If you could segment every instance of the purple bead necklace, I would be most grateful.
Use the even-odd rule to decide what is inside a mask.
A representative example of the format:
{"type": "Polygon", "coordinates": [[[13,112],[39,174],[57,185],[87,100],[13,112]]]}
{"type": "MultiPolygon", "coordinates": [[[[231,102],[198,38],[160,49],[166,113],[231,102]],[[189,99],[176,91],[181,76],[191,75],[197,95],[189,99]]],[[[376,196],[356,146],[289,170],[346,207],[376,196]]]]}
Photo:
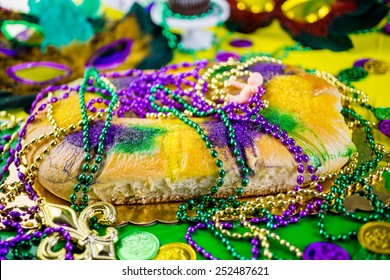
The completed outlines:
{"type": "MultiPolygon", "coordinates": [[[[60,234],[65,241],[66,242],[64,247],[66,254],[64,259],[73,260],[72,252],[73,248],[70,235],[61,227],[54,229],[50,227],[46,227],[43,231],[37,231],[25,233],[21,225],[18,221],[18,216],[33,215],[38,213],[38,206],[32,206],[25,212],[21,214],[12,211],[10,214],[2,223],[6,228],[11,228],[17,232],[17,235],[7,240],[0,240],[0,259],[5,260],[11,248],[15,259],[31,259],[34,257],[29,253],[21,253],[22,247],[26,247],[28,249],[33,244],[38,244],[45,237],[56,233],[60,234]]],[[[10,164],[14,163],[18,173],[18,178],[23,186],[25,191],[30,199],[35,201],[38,197],[31,184],[27,182],[24,174],[20,168],[21,163],[20,160],[22,148],[22,142],[26,134],[28,125],[33,122],[38,112],[44,110],[49,102],[43,103],[39,107],[36,112],[37,103],[41,102],[46,93],[60,89],[66,90],[68,86],[49,86],[38,94],[31,107],[29,116],[19,132],[19,137],[17,141],[15,149],[9,149],[9,156],[6,163],[3,167],[0,174],[0,178],[6,177],[8,173],[10,164]]],[[[54,103],[69,96],[69,93],[65,93],[60,99],[54,97],[50,102],[54,103]]],[[[1,210],[5,210],[5,205],[1,204],[0,206],[1,210]]],[[[5,140],[11,140],[11,137],[6,137],[5,140]]]]}

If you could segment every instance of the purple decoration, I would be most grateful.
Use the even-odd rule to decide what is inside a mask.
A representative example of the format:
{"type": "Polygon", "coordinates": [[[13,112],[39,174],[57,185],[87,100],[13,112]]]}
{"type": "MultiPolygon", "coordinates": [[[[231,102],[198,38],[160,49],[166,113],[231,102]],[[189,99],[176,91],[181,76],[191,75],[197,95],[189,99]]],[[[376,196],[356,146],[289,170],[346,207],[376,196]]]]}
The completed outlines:
{"type": "Polygon", "coordinates": [[[86,67],[92,66],[99,70],[107,70],[115,68],[121,65],[126,60],[130,53],[132,47],[133,41],[129,39],[120,39],[102,47],[95,52],[86,63],[86,67]]]}
{"type": "MultiPolygon", "coordinates": [[[[122,126],[111,125],[107,133],[104,143],[107,149],[111,147],[115,143],[123,138],[126,133],[125,130],[131,130],[131,128],[127,128],[122,126]]],[[[90,148],[96,148],[99,142],[99,137],[104,126],[104,121],[93,123],[90,127],[89,132],[89,136],[90,148]]],[[[83,130],[78,131],[73,133],[66,136],[65,140],[74,145],[78,147],[83,147],[83,130]]]]}
{"type": "MultiPolygon", "coordinates": [[[[261,135],[260,127],[249,123],[239,122],[232,122],[232,126],[233,126],[235,130],[237,143],[241,147],[253,147],[253,142],[254,144],[255,139],[261,135]]],[[[228,144],[228,133],[226,127],[222,121],[217,122],[215,121],[211,121],[204,124],[211,142],[220,148],[226,147],[228,144]]]]}
{"type": "Polygon", "coordinates": [[[364,64],[368,61],[372,59],[366,58],[363,59],[359,59],[354,62],[353,66],[356,67],[364,67],[364,64]]]}
{"type": "Polygon", "coordinates": [[[51,83],[54,83],[64,78],[68,77],[71,73],[71,68],[63,64],[56,63],[48,61],[41,61],[39,62],[28,62],[15,65],[6,69],[7,74],[13,79],[21,83],[29,85],[35,85],[40,86],[51,83]],[[36,81],[23,78],[19,77],[16,72],[20,70],[30,69],[37,67],[42,67],[51,68],[63,71],[65,73],[64,74],[56,76],[54,78],[38,82],[36,81]]]}
{"type": "Polygon", "coordinates": [[[253,72],[258,72],[262,74],[265,82],[267,82],[277,75],[281,75],[285,73],[284,72],[285,66],[283,65],[272,63],[258,63],[249,67],[249,70],[253,72]]]}
{"type": "Polygon", "coordinates": [[[4,54],[6,56],[11,57],[16,55],[17,53],[16,51],[11,49],[5,48],[0,46],[0,53],[4,54]]]}
{"type": "Polygon", "coordinates": [[[152,2],[148,5],[145,7],[145,10],[150,13],[155,3],[154,1],[152,2]]]}
{"type": "Polygon", "coordinates": [[[390,23],[387,23],[384,28],[383,30],[385,31],[383,32],[389,35],[390,35],[390,23]]]}
{"type": "Polygon", "coordinates": [[[216,56],[216,61],[219,62],[224,62],[228,61],[229,58],[233,58],[235,60],[239,60],[240,58],[241,57],[237,54],[233,52],[226,52],[222,51],[224,52],[219,52],[216,56]]]}
{"type": "Polygon", "coordinates": [[[245,48],[250,47],[254,44],[253,43],[251,40],[245,39],[234,39],[232,40],[231,40],[229,44],[234,47],[241,48],[245,48]]]}
{"type": "Polygon", "coordinates": [[[381,133],[388,137],[390,137],[390,120],[388,119],[386,120],[384,120],[379,123],[379,129],[381,133]]]}
{"type": "Polygon", "coordinates": [[[350,257],[347,251],[343,248],[335,244],[328,242],[314,242],[306,247],[303,253],[303,259],[306,260],[350,260],[350,257]]]}

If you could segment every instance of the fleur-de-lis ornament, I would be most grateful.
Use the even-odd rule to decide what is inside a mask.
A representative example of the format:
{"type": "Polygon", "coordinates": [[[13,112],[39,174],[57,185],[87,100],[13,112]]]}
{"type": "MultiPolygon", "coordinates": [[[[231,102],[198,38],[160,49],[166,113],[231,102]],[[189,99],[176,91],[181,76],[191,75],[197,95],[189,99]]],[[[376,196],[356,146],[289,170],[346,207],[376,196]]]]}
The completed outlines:
{"type": "MultiPolygon", "coordinates": [[[[70,207],[62,205],[49,203],[44,198],[40,198],[37,203],[41,210],[40,215],[42,220],[42,224],[54,228],[64,228],[70,235],[73,241],[83,252],[79,254],[74,254],[74,259],[79,260],[85,260],[98,259],[103,260],[116,259],[114,243],[117,239],[118,234],[116,229],[112,227],[107,227],[105,235],[100,236],[96,230],[91,230],[88,225],[90,219],[95,216],[98,217],[98,223],[106,225],[112,225],[116,219],[117,213],[114,207],[110,204],[104,202],[100,202],[89,205],[82,211],[78,218],[75,211],[70,207]]],[[[61,240],[61,236],[56,233],[44,238],[38,247],[37,255],[39,259],[48,260],[60,260],[65,259],[65,249],[63,248],[57,251],[53,249],[61,240]]]]}

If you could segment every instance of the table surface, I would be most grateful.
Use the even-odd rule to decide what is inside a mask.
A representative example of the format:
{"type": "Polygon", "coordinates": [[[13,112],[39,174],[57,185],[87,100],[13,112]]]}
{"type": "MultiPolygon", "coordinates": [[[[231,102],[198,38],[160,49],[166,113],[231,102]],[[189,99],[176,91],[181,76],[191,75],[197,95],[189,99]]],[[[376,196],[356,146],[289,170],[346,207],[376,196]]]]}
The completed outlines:
{"type": "MultiPolygon", "coordinates": [[[[343,69],[352,67],[354,61],[363,58],[373,58],[390,62],[390,36],[377,33],[359,35],[351,35],[354,47],[350,50],[336,53],[328,50],[292,51],[283,59],[283,63],[321,70],[336,74],[343,69]]],[[[282,54],[278,50],[296,44],[281,28],[275,20],[269,27],[259,29],[251,34],[229,34],[227,30],[219,27],[214,29],[218,37],[225,37],[224,42],[220,45],[220,50],[232,52],[242,55],[253,53],[269,53],[277,58],[282,54]],[[233,39],[250,39],[254,44],[248,48],[236,48],[229,45],[229,41],[233,39]]],[[[316,217],[307,217],[296,224],[275,230],[281,237],[287,240],[293,245],[302,250],[309,244],[316,241],[324,241],[318,233],[316,217]]],[[[162,245],[172,242],[185,242],[184,238],[188,225],[180,224],[167,225],[158,223],[153,225],[145,226],[130,225],[118,227],[119,239],[133,232],[140,231],[145,231],[156,235],[162,245]]],[[[390,102],[388,86],[390,79],[390,71],[383,75],[370,75],[362,81],[352,83],[355,87],[363,91],[371,97],[371,105],[377,107],[385,106],[390,108],[390,102]]],[[[194,236],[195,240],[207,250],[211,251],[216,257],[223,259],[231,259],[231,257],[220,243],[206,232],[198,231],[194,236]]],[[[330,214],[326,221],[329,232],[336,234],[359,228],[361,224],[350,221],[343,216],[330,214]]],[[[362,249],[357,239],[345,242],[336,242],[348,251],[353,259],[361,259],[362,249]]],[[[217,50],[213,49],[197,52],[196,58],[214,60],[217,50]]],[[[172,63],[194,60],[194,56],[175,51],[172,63]]],[[[250,242],[235,242],[239,252],[249,257],[251,249],[250,242]]],[[[389,138],[376,133],[376,140],[390,148],[389,138]]],[[[271,250],[277,252],[284,258],[293,257],[278,246],[274,246],[271,250]]],[[[1,239],[14,235],[8,232],[0,232],[1,239]]],[[[373,118],[367,111],[360,111],[366,119],[373,118]]],[[[20,113],[21,111],[17,109],[13,113],[20,113]]],[[[389,181],[386,185],[390,192],[389,181]]],[[[198,259],[204,258],[198,254],[198,259]]]]}

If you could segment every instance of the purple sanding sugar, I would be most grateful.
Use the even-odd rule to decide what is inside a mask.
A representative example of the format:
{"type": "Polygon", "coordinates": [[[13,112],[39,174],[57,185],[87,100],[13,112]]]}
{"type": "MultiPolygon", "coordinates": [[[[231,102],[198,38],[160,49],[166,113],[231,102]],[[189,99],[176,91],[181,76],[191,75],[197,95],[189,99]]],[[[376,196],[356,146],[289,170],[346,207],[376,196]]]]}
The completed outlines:
{"type": "Polygon", "coordinates": [[[257,63],[248,68],[250,69],[249,70],[253,72],[258,72],[262,74],[264,78],[264,81],[267,82],[272,79],[275,75],[280,75],[284,74],[284,72],[285,66],[283,65],[272,63],[257,63]]]}
{"type": "MultiPolygon", "coordinates": [[[[237,148],[241,153],[243,159],[247,164],[247,158],[245,148],[254,148],[254,143],[255,139],[261,136],[260,128],[259,127],[249,123],[239,122],[232,122],[232,125],[235,131],[237,144],[237,148]]],[[[226,127],[223,122],[219,121],[211,121],[204,124],[205,127],[208,133],[208,136],[211,142],[216,146],[220,148],[225,148],[228,144],[228,133],[226,127]]],[[[249,175],[253,175],[253,171],[251,169],[249,175]]],[[[231,147],[228,148],[232,151],[231,147]]]]}
{"type": "MultiPolygon", "coordinates": [[[[106,148],[111,148],[117,139],[122,137],[126,132],[127,128],[120,126],[112,125],[109,129],[106,137],[104,141],[106,148]]],[[[89,136],[90,148],[96,148],[99,142],[99,137],[101,133],[104,126],[104,121],[93,123],[90,127],[89,132],[89,136]]],[[[83,129],[76,132],[68,135],[65,139],[75,146],[79,147],[83,147],[83,129]]]]}
{"type": "MultiPolygon", "coordinates": [[[[232,122],[232,126],[234,127],[236,135],[236,139],[238,146],[244,148],[249,147],[253,147],[254,140],[261,135],[260,128],[252,124],[245,123],[241,122],[232,122]]],[[[219,148],[223,148],[227,146],[228,142],[228,136],[226,127],[223,122],[219,121],[211,121],[204,124],[211,142],[219,148]]]]}
{"type": "MultiPolygon", "coordinates": [[[[114,146],[119,148],[122,152],[128,152],[130,153],[149,150],[153,147],[153,138],[166,131],[162,129],[150,127],[131,126],[127,127],[122,125],[111,125],[109,129],[104,142],[105,150],[109,150],[114,146]]],[[[97,148],[101,132],[104,126],[104,122],[100,121],[91,125],[89,131],[89,140],[91,149],[97,148]]],[[[64,140],[78,147],[83,147],[83,131],[81,130],[67,136],[64,140]]]]}

